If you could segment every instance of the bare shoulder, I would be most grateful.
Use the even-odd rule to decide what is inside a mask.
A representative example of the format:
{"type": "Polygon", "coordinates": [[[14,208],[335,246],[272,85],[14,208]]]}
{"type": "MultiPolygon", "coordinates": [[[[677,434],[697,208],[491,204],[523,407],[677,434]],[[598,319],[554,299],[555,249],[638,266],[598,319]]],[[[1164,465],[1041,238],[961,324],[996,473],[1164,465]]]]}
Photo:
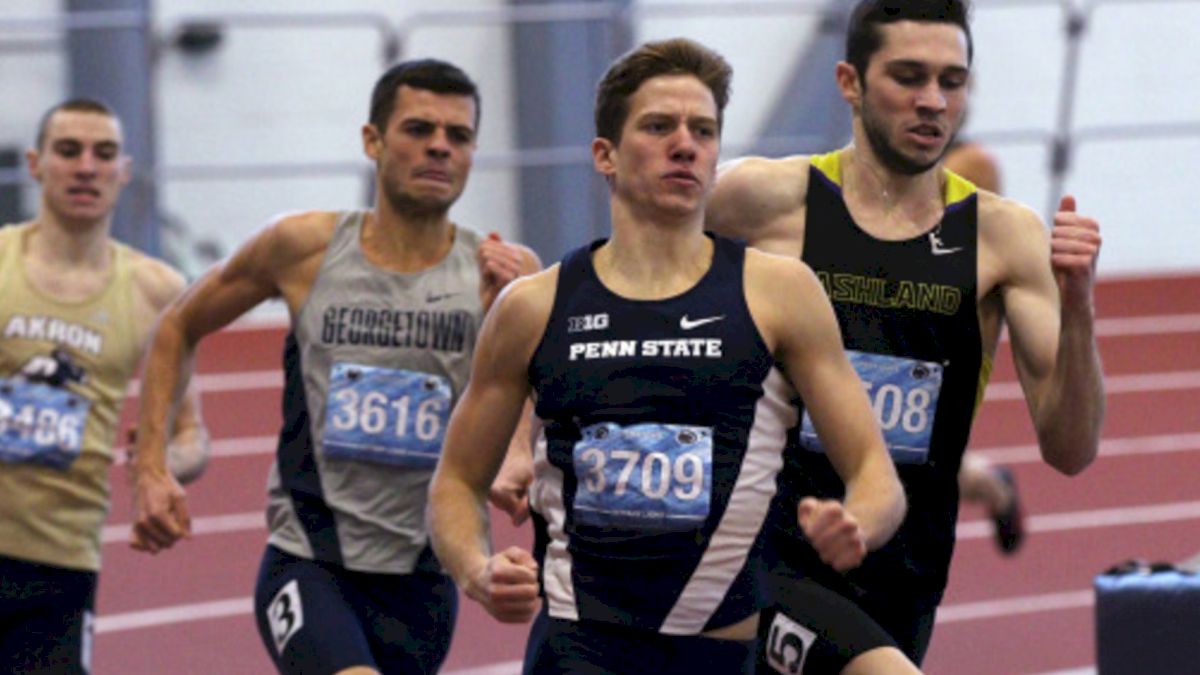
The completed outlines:
{"type": "Polygon", "coordinates": [[[802,207],[807,191],[809,156],[796,155],[777,159],[760,157],[745,157],[722,164],[718,171],[718,178],[710,206],[735,208],[745,215],[763,214],[776,215],[783,212],[802,207]]]}
{"type": "Polygon", "coordinates": [[[980,192],[979,197],[979,221],[980,234],[983,245],[995,252],[1003,251],[1013,247],[1021,247],[1045,241],[1047,237],[1045,227],[1041,218],[1032,208],[1017,201],[988,192],[980,192]]]}
{"type": "Polygon", "coordinates": [[[793,307],[811,301],[817,293],[823,293],[818,280],[812,269],[797,257],[776,254],[748,248],[746,252],[745,276],[748,301],[754,302],[760,297],[765,298],[771,305],[793,307]]]}
{"type": "Polygon", "coordinates": [[[154,310],[158,312],[179,295],[186,286],[186,280],[180,272],[166,262],[134,249],[129,249],[131,277],[135,287],[146,304],[154,310]]]}
{"type": "Polygon", "coordinates": [[[544,326],[553,307],[560,265],[556,264],[549,268],[515,279],[504,288],[496,302],[496,311],[499,320],[505,321],[506,331],[509,326],[528,328],[531,323],[540,326],[544,326]]]}
{"type": "Polygon", "coordinates": [[[305,258],[317,251],[323,251],[331,239],[339,217],[338,212],[324,211],[308,211],[281,214],[268,223],[260,235],[273,247],[277,247],[280,254],[288,258],[305,258]]]}
{"type": "Polygon", "coordinates": [[[989,193],[980,193],[979,207],[980,257],[981,282],[989,288],[1038,280],[1044,281],[1049,272],[1049,234],[1040,217],[1029,207],[1018,202],[989,193]]]}

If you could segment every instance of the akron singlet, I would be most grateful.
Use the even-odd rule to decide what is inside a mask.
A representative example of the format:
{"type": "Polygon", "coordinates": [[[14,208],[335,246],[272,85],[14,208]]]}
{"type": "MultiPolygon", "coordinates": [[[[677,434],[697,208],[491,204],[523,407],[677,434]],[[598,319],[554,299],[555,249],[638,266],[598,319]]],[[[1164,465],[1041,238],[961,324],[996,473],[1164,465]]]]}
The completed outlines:
{"type": "Polygon", "coordinates": [[[427,270],[410,274],[381,269],[367,260],[359,244],[365,211],[341,213],[309,296],[295,318],[284,348],[283,426],[268,483],[269,543],[294,555],[372,573],[410,573],[429,541],[425,523],[428,486],[441,449],[450,412],[465,386],[482,313],[476,255],[481,241],[477,233],[458,227],[448,256],[427,270]]]}
{"type": "MultiPolygon", "coordinates": [[[[843,199],[839,152],[812,157],[802,259],[814,270],[832,301],[851,363],[862,378],[907,495],[908,513],[895,537],[846,578],[866,592],[881,588],[928,608],[940,601],[954,545],[958,505],[958,475],[976,405],[991,366],[983,356],[977,305],[977,194],[974,184],[946,171],[943,219],[929,232],[906,240],[890,241],[872,237],[854,222],[843,199]]],[[[790,452],[779,492],[785,505],[779,513],[793,513],[797,497],[808,494],[840,498],[845,489],[827,458],[807,415],[792,440],[799,452],[790,452]]],[[[785,527],[785,536],[797,536],[794,520],[785,527]]]]}
{"type": "Polygon", "coordinates": [[[775,487],[787,429],[796,422],[792,394],[754,324],[746,304],[743,281],[745,246],[717,237],[710,269],[692,289],[672,298],[647,302],[615,296],[597,277],[591,257],[602,241],[570,253],[560,265],[553,310],[528,370],[546,440],[535,452],[535,479],[530,499],[544,521],[543,544],[537,550],[549,616],[567,620],[608,622],[669,634],[688,635],[735,623],[764,607],[760,534],[775,487]]]}
{"type": "Polygon", "coordinates": [[[61,301],[38,290],[27,278],[22,252],[34,228],[27,224],[0,228],[0,375],[0,555],[71,569],[97,571],[100,566],[100,531],[109,507],[108,475],[119,415],[130,378],[135,374],[141,351],[134,319],[134,283],[130,261],[134,253],[125,245],[112,241],[111,277],[106,286],[92,297],[79,301],[61,301]]]}

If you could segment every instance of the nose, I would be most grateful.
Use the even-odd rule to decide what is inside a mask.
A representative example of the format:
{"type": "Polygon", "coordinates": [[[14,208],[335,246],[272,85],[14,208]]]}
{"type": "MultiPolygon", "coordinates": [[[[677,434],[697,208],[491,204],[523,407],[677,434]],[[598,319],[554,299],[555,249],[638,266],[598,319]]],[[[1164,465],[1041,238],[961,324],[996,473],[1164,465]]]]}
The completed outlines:
{"type": "Polygon", "coordinates": [[[426,148],[426,154],[432,158],[442,159],[449,158],[451,151],[451,145],[445,129],[439,126],[433,132],[430,136],[428,144],[426,148]]]}
{"type": "Polygon", "coordinates": [[[689,162],[694,161],[697,155],[697,141],[693,133],[686,124],[681,124],[673,136],[671,148],[671,159],[677,161],[684,161],[689,162]]]}
{"type": "Polygon", "coordinates": [[[99,161],[93,151],[84,149],[79,155],[76,165],[76,172],[80,174],[93,175],[97,172],[97,165],[99,161]]]}
{"type": "Polygon", "coordinates": [[[916,97],[916,105],[919,110],[934,112],[941,112],[945,110],[947,106],[947,98],[945,93],[939,83],[935,79],[931,79],[931,81],[919,90],[916,97]]]}

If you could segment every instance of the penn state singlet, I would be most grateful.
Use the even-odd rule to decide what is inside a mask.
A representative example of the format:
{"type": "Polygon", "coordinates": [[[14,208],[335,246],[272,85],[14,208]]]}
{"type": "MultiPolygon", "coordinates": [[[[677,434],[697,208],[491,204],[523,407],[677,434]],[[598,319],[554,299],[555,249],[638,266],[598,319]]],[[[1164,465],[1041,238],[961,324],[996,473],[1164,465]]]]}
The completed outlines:
{"type": "Polygon", "coordinates": [[[532,504],[544,519],[546,538],[538,548],[544,593],[550,616],[565,620],[610,622],[667,634],[689,635],[738,622],[765,606],[760,549],[762,528],[774,491],[787,429],[796,423],[792,394],[754,324],[746,304],[743,281],[745,246],[717,237],[710,269],[692,289],[665,300],[643,301],[618,297],[600,282],[591,260],[601,241],[570,253],[560,266],[555,300],[546,331],[532,358],[529,373],[546,442],[536,452],[532,504]]]}

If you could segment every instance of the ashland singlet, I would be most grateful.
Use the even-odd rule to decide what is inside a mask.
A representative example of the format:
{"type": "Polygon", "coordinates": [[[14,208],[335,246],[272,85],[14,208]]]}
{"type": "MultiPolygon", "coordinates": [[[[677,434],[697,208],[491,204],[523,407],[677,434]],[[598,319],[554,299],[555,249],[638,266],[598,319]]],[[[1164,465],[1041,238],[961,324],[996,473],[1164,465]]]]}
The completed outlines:
{"type": "Polygon", "coordinates": [[[574,251],[561,264],[552,313],[529,370],[546,442],[537,451],[532,499],[546,526],[538,553],[549,614],[557,619],[606,621],[667,634],[690,635],[739,621],[762,608],[760,534],[774,489],[787,429],[797,421],[790,391],[755,326],[746,305],[743,282],[744,246],[716,237],[711,267],[693,289],[665,300],[641,301],[618,297],[597,278],[590,256],[603,241],[574,251]]]}
{"type": "Polygon", "coordinates": [[[43,294],[28,281],[21,253],[33,228],[25,224],[0,228],[0,376],[0,555],[70,569],[97,571],[100,566],[100,530],[109,508],[108,474],[119,415],[129,381],[136,369],[141,354],[134,319],[134,283],[131,266],[132,251],[123,244],[112,242],[112,274],[106,286],[92,297],[71,303],[43,294]]]}
{"type": "MultiPolygon", "coordinates": [[[[880,550],[869,555],[862,567],[847,574],[847,579],[862,590],[908,599],[926,608],[940,602],[955,541],[958,500],[957,476],[977,402],[990,370],[990,360],[983,357],[977,306],[977,195],[975,185],[947,171],[943,220],[930,232],[907,240],[884,241],[867,234],[854,222],[843,200],[839,152],[813,157],[809,177],[803,260],[814,269],[833,304],[850,360],[865,384],[908,498],[908,514],[896,535],[880,550]]],[[[807,494],[838,498],[845,492],[805,414],[793,442],[798,442],[801,452],[789,452],[779,492],[785,506],[776,512],[794,515],[797,498],[807,494]]],[[[813,564],[810,547],[791,547],[803,564],[813,564]]],[[[782,520],[784,537],[799,536],[793,517],[782,520]]]]}
{"type": "Polygon", "coordinates": [[[448,255],[431,269],[411,274],[388,271],[368,262],[359,244],[365,212],[341,214],[314,284],[286,340],[284,360],[283,426],[268,483],[269,543],[294,555],[334,563],[356,571],[380,573],[409,573],[428,542],[425,520],[428,484],[440,452],[450,412],[465,386],[482,313],[476,256],[481,237],[460,227],[448,255]]]}

